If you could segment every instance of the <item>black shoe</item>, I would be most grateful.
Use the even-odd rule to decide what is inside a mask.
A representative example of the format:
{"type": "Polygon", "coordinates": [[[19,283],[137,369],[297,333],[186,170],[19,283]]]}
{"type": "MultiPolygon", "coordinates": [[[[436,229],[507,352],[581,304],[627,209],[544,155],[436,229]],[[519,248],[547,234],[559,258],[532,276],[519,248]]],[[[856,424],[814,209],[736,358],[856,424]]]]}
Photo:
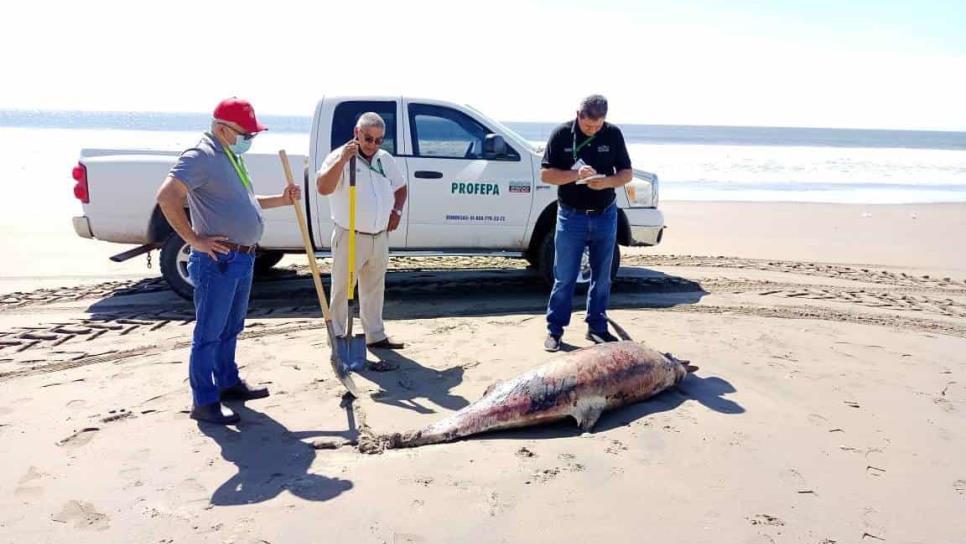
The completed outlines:
{"type": "Polygon", "coordinates": [[[562,337],[550,334],[549,333],[544,343],[544,349],[549,352],[555,352],[560,350],[561,346],[561,338],[562,337]]]}
{"type": "Polygon", "coordinates": [[[397,350],[402,349],[406,346],[403,342],[399,342],[390,337],[385,338],[385,339],[375,342],[367,344],[367,347],[371,348],[382,349],[397,350]]]}
{"type": "Polygon", "coordinates": [[[399,368],[399,364],[395,362],[382,360],[376,361],[366,361],[365,368],[370,371],[379,372],[385,372],[397,370],[399,368]]]}
{"type": "Polygon", "coordinates": [[[609,332],[610,331],[605,330],[600,332],[590,331],[587,332],[586,339],[598,344],[612,342],[617,342],[620,340],[609,332]]]}
{"type": "Polygon", "coordinates": [[[237,384],[221,391],[220,397],[222,401],[229,400],[237,400],[244,401],[258,399],[268,397],[269,393],[268,389],[264,387],[258,388],[251,388],[243,381],[239,381],[237,384]]]}
{"type": "Polygon", "coordinates": [[[228,409],[222,407],[220,402],[193,407],[190,413],[190,418],[203,422],[224,425],[234,424],[240,422],[240,416],[228,409]]]}

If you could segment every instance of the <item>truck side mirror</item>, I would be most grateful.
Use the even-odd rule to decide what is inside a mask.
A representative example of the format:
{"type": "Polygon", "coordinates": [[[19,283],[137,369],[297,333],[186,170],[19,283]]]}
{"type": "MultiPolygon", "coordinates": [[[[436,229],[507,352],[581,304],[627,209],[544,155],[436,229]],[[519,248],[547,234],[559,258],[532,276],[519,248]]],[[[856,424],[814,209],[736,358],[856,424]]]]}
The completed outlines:
{"type": "Polygon", "coordinates": [[[486,135],[483,146],[484,155],[484,159],[494,159],[504,157],[507,152],[507,145],[503,137],[497,134],[490,133],[486,135]]]}

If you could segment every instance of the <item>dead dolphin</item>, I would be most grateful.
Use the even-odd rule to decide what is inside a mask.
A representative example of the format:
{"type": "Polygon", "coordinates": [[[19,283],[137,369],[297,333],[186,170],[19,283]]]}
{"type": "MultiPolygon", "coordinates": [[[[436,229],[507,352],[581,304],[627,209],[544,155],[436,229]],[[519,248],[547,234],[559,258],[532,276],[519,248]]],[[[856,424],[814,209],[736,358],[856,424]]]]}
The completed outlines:
{"type": "Polygon", "coordinates": [[[447,442],[483,432],[535,425],[573,417],[582,431],[589,431],[597,421],[602,412],[646,399],[681,382],[687,374],[698,369],[689,363],[632,341],[623,341],[597,345],[567,353],[515,378],[497,383],[487,389],[482,398],[444,419],[421,430],[379,437],[360,442],[360,449],[369,452],[447,442]]]}

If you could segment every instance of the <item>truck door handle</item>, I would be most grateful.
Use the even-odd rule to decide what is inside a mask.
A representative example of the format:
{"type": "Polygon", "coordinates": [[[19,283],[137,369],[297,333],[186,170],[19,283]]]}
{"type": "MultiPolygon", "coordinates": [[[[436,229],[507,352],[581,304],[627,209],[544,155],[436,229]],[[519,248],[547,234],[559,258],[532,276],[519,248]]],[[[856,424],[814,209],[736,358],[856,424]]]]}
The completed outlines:
{"type": "Polygon", "coordinates": [[[440,179],[444,176],[442,172],[434,171],[429,171],[422,170],[414,172],[414,177],[422,179],[440,179]]]}

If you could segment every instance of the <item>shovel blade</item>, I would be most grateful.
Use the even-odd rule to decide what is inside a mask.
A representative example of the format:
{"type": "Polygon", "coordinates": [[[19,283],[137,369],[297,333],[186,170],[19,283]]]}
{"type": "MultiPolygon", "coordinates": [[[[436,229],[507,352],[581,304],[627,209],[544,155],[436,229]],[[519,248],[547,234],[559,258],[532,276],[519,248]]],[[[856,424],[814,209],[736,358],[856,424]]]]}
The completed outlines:
{"type": "MultiPolygon", "coordinates": [[[[346,339],[342,337],[335,336],[331,326],[331,322],[326,321],[326,325],[329,341],[331,353],[330,362],[333,372],[350,394],[355,398],[359,398],[358,389],[351,377],[351,362],[350,356],[352,352],[346,339]]],[[[362,340],[364,346],[364,340],[362,340]]]]}
{"type": "Polygon", "coordinates": [[[367,352],[367,348],[364,335],[358,335],[351,337],[336,337],[336,352],[346,368],[346,372],[361,370],[365,367],[367,352]]]}
{"type": "Polygon", "coordinates": [[[330,362],[333,372],[349,393],[355,398],[359,398],[358,388],[356,386],[347,367],[339,359],[334,349],[330,362]]]}

